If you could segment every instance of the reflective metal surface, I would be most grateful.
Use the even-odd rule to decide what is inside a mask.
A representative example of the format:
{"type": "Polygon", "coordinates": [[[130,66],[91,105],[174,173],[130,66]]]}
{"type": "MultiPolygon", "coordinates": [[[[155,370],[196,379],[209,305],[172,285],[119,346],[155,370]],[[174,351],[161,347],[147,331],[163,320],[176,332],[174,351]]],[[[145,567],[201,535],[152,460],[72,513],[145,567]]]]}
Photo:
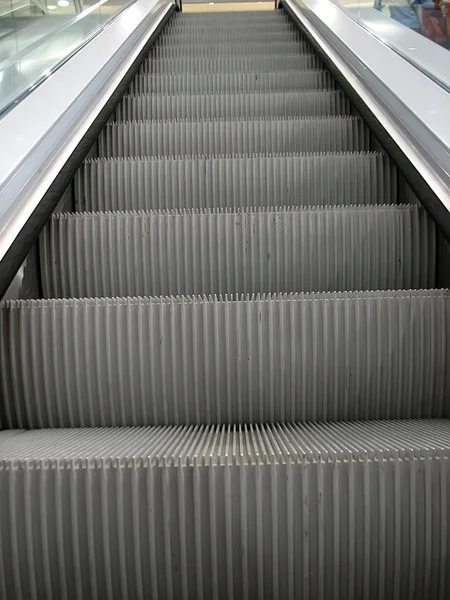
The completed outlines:
{"type": "MultiPolygon", "coordinates": [[[[441,215],[449,223],[450,197],[450,98],[449,93],[373,35],[330,0],[285,0],[282,5],[289,7],[294,17],[303,24],[361,99],[416,169],[437,197],[438,210],[444,209],[441,215]]],[[[446,55],[446,51],[439,48],[446,55]]]]}
{"type": "Polygon", "coordinates": [[[37,0],[30,0],[30,4],[18,5],[11,0],[7,3],[3,0],[0,6],[0,113],[9,107],[31,89],[51,74],[56,67],[90,39],[124,7],[130,4],[135,0],[100,0],[95,3],[83,0],[53,0],[47,0],[42,4],[36,4],[37,0]]]}
{"type": "Polygon", "coordinates": [[[332,0],[344,8],[346,12],[377,37],[442,85],[450,89],[450,61],[447,52],[450,48],[450,0],[355,0],[332,0]]]}
{"type": "Polygon", "coordinates": [[[24,100],[0,120],[0,137],[2,141],[0,169],[0,258],[4,256],[58,174],[138,56],[143,47],[169,11],[173,10],[173,3],[162,0],[139,0],[128,8],[114,21],[24,100]],[[8,140],[7,152],[3,140],[8,140]]]}

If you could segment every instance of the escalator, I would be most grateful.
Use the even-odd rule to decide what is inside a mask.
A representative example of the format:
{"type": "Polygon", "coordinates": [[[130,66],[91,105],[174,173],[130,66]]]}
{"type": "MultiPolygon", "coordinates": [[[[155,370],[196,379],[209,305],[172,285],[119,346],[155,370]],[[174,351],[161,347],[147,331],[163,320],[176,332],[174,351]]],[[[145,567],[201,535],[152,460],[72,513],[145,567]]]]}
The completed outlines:
{"type": "Polygon", "coordinates": [[[0,599],[164,598],[445,599],[450,592],[450,428],[448,401],[450,397],[448,247],[440,231],[306,37],[283,10],[172,16],[32,249],[39,262],[39,297],[4,301],[0,310],[0,599]]]}

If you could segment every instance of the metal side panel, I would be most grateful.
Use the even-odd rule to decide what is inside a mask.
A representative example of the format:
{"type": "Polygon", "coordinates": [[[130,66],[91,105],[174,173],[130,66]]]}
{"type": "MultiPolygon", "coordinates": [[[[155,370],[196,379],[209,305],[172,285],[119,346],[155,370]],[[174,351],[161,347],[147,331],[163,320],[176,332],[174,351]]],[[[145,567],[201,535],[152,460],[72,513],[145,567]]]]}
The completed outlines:
{"type": "Polygon", "coordinates": [[[267,73],[200,73],[194,74],[190,73],[139,75],[130,83],[129,94],[160,94],[165,93],[169,94],[188,93],[217,93],[234,91],[238,92],[286,90],[304,90],[335,89],[336,85],[334,79],[327,71],[319,70],[312,70],[308,71],[286,71],[267,73]]]}
{"type": "Polygon", "coordinates": [[[449,369],[450,295],[448,291],[420,291],[331,293],[248,296],[235,299],[191,297],[13,301],[4,304],[0,310],[2,384],[0,400],[2,426],[33,428],[126,425],[228,423],[388,419],[449,415],[450,373],[449,369]]]}
{"type": "Polygon", "coordinates": [[[353,113],[350,102],[342,92],[337,90],[321,90],[319,91],[304,91],[300,92],[278,91],[269,92],[263,91],[248,93],[235,92],[222,94],[213,93],[205,94],[194,94],[125,96],[115,111],[114,120],[168,120],[183,119],[246,118],[291,116],[295,117],[314,116],[328,116],[349,115],[353,113]]]}
{"type": "Polygon", "coordinates": [[[360,206],[333,208],[181,211],[56,214],[41,236],[40,251],[44,297],[90,297],[140,295],[255,293],[424,288],[435,286],[436,230],[423,209],[406,206],[360,206]]]}
{"type": "Polygon", "coordinates": [[[229,157],[196,157],[181,159],[108,159],[90,160],[82,165],[75,179],[75,207],[78,212],[128,210],[195,209],[261,207],[390,204],[397,204],[397,171],[386,155],[377,153],[349,153],[347,154],[239,156],[229,157]]]}
{"type": "Polygon", "coordinates": [[[449,422],[436,420],[428,422],[404,422],[303,426],[299,425],[240,427],[125,429],[1,433],[0,438],[0,484],[5,496],[0,514],[1,542],[0,589],[4,597],[25,600],[33,597],[104,600],[130,598],[253,598],[282,599],[349,597],[376,600],[381,597],[419,600],[444,597],[449,580],[446,550],[448,543],[449,422]]]}
{"type": "Polygon", "coordinates": [[[221,119],[201,120],[120,122],[106,125],[98,139],[99,157],[154,156],[170,156],[278,152],[319,152],[362,151],[371,149],[371,139],[369,131],[363,122],[355,117],[331,117],[311,118],[269,118],[225,120],[221,119]]]}

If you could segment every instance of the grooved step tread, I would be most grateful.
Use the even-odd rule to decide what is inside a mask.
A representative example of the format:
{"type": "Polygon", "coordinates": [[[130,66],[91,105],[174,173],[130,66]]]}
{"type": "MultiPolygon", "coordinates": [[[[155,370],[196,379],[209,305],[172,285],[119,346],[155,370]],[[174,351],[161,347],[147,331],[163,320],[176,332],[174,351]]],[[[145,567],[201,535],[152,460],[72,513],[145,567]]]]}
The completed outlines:
{"type": "Polygon", "coordinates": [[[225,427],[8,432],[0,434],[0,482],[4,495],[0,517],[0,588],[5,598],[24,600],[34,597],[111,599],[136,598],[264,598],[347,598],[352,591],[356,598],[436,598],[444,596],[449,582],[446,550],[448,543],[448,499],[450,426],[447,420],[316,425],[280,425],[225,427]]]}
{"type": "Polygon", "coordinates": [[[143,465],[140,461],[155,467],[197,467],[205,465],[225,466],[248,465],[299,465],[325,463],[337,464],[350,462],[359,463],[382,462],[389,458],[394,463],[401,459],[405,461],[450,458],[450,419],[409,419],[402,420],[336,423],[301,423],[271,424],[209,425],[193,427],[179,426],[55,429],[33,431],[19,430],[0,432],[0,471],[4,472],[6,466],[15,469],[33,469],[38,467],[45,471],[76,468],[95,469],[108,465],[112,470],[124,467],[140,469],[143,465]]]}

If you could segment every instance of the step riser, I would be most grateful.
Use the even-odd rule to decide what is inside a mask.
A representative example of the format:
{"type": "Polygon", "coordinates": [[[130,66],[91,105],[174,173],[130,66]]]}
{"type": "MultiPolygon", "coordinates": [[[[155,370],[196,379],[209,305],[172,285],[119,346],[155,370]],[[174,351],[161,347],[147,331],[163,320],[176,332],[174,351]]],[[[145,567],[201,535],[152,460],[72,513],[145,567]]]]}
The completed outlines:
{"type": "Polygon", "coordinates": [[[292,116],[296,117],[315,116],[327,116],[350,115],[352,111],[350,103],[343,93],[338,91],[310,92],[280,92],[268,93],[208,95],[186,95],[182,94],[174,96],[161,95],[137,96],[126,96],[118,106],[112,120],[116,121],[127,120],[142,120],[151,119],[155,120],[233,118],[270,117],[292,116]]]}
{"type": "Polygon", "coordinates": [[[124,122],[107,125],[98,138],[99,157],[208,155],[213,154],[247,154],[271,152],[355,152],[371,150],[371,140],[369,131],[362,121],[353,117],[289,119],[288,118],[226,121],[222,120],[124,122]]]}
{"type": "Polygon", "coordinates": [[[146,295],[297,292],[348,290],[404,289],[433,287],[435,274],[436,232],[433,224],[422,210],[402,207],[360,207],[329,209],[300,209],[271,211],[214,213],[120,213],[64,215],[56,216],[41,237],[40,248],[44,297],[100,297],[146,295]]]}
{"type": "Polygon", "coordinates": [[[186,23],[186,24],[206,21],[209,22],[218,22],[231,20],[242,21],[243,19],[250,20],[263,20],[267,22],[287,21],[292,22],[289,16],[283,11],[269,11],[260,10],[256,11],[238,11],[207,13],[190,13],[184,12],[180,13],[176,13],[170,23],[186,23]]]}
{"type": "Polygon", "coordinates": [[[185,17],[189,16],[185,13],[181,19],[172,19],[165,29],[170,30],[176,28],[188,29],[203,28],[212,29],[216,27],[226,27],[231,29],[237,26],[245,26],[252,30],[255,28],[264,26],[268,30],[272,30],[277,27],[287,26],[299,29],[287,15],[264,14],[260,13],[259,15],[241,12],[237,13],[222,13],[213,17],[211,15],[203,14],[189,15],[190,19],[185,17]]]}
{"type": "Polygon", "coordinates": [[[205,31],[200,37],[196,31],[191,32],[187,31],[178,33],[169,32],[161,34],[155,44],[156,47],[166,46],[201,45],[210,45],[213,47],[218,44],[222,45],[254,43],[258,44],[285,43],[296,41],[300,44],[306,42],[298,32],[286,30],[282,32],[273,32],[269,31],[261,32],[255,32],[246,28],[239,31],[234,26],[231,31],[221,31],[216,29],[212,32],[205,31]]]}
{"type": "Polygon", "coordinates": [[[130,94],[150,94],[203,93],[238,92],[292,90],[306,90],[335,89],[335,84],[330,74],[325,71],[301,71],[299,72],[259,73],[260,74],[248,73],[196,74],[180,74],[138,75],[132,82],[128,90],[130,94]]]}
{"type": "Polygon", "coordinates": [[[279,35],[299,35],[299,30],[297,26],[290,23],[277,22],[269,25],[262,23],[254,23],[250,25],[245,22],[236,22],[231,24],[223,23],[213,24],[215,25],[202,24],[187,26],[182,26],[174,25],[167,28],[166,34],[174,36],[176,39],[191,36],[195,36],[200,43],[204,38],[210,39],[216,35],[233,40],[234,36],[241,38],[246,31],[249,32],[250,37],[261,36],[266,32],[270,35],[276,34],[279,35]]]}
{"type": "Polygon", "coordinates": [[[283,11],[262,11],[235,11],[215,13],[188,13],[184,12],[176,14],[170,23],[187,25],[204,22],[211,23],[216,23],[234,21],[241,22],[244,20],[248,22],[255,21],[262,21],[267,23],[286,22],[292,22],[291,18],[283,11]]]}
{"type": "Polygon", "coordinates": [[[287,598],[380,598],[407,597],[416,600],[442,597],[449,582],[446,554],[448,540],[447,497],[450,464],[447,441],[444,451],[421,451],[421,458],[382,460],[381,453],[363,455],[350,461],[330,459],[292,464],[251,464],[239,469],[228,465],[206,469],[194,462],[187,467],[128,461],[94,465],[49,468],[38,463],[38,468],[0,469],[0,484],[5,494],[0,523],[2,531],[0,585],[3,597],[24,600],[31,598],[121,599],[126,598],[287,598]]]}
{"type": "Polygon", "coordinates": [[[284,30],[299,31],[298,26],[289,19],[272,19],[271,21],[266,18],[261,19],[257,18],[229,18],[225,19],[218,19],[213,21],[209,19],[201,19],[187,23],[182,23],[174,21],[165,28],[165,32],[183,32],[202,31],[211,32],[218,30],[231,32],[236,29],[239,30],[246,28],[251,32],[258,31],[264,29],[269,32],[281,31],[284,30]]]}
{"type": "Polygon", "coordinates": [[[282,71],[297,71],[322,68],[322,62],[317,56],[308,54],[299,54],[292,56],[236,56],[204,58],[194,58],[184,57],[173,59],[165,59],[157,61],[146,61],[140,66],[138,74],[167,73],[227,73],[242,72],[246,73],[282,71]]]}
{"type": "Polygon", "coordinates": [[[268,56],[272,55],[276,56],[309,54],[313,54],[311,47],[307,42],[293,42],[275,43],[271,45],[262,43],[243,43],[236,42],[231,45],[225,43],[220,45],[216,43],[214,46],[204,46],[203,44],[195,46],[190,45],[184,46],[165,45],[152,47],[147,58],[145,60],[150,63],[153,60],[178,58],[185,57],[201,58],[239,55],[242,56],[263,55],[268,56]]]}
{"type": "Polygon", "coordinates": [[[86,162],[77,173],[75,180],[75,207],[78,212],[132,210],[238,208],[296,206],[369,205],[397,203],[397,173],[388,157],[377,154],[297,156],[221,158],[204,158],[181,160],[97,160],[86,162]]]}
{"type": "Polygon", "coordinates": [[[3,425],[10,427],[77,427],[82,426],[270,422],[439,417],[449,413],[444,404],[450,393],[449,357],[450,297],[447,292],[377,292],[333,295],[289,296],[237,301],[159,299],[89,300],[15,304],[0,311],[3,372],[7,374],[3,381],[3,425]]]}

